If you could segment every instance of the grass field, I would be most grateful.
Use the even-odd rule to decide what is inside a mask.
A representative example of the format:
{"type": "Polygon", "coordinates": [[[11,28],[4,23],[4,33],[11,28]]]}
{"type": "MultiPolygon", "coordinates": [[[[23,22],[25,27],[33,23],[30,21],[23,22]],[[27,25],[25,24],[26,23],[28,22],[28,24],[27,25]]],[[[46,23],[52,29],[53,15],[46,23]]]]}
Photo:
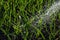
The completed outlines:
{"type": "Polygon", "coordinates": [[[56,16],[51,16],[51,22],[49,24],[45,23],[42,25],[42,19],[40,19],[38,24],[36,25],[38,26],[32,26],[33,18],[34,17],[39,14],[41,15],[42,14],[57,0],[0,0],[0,40],[60,40],[60,12],[57,13],[56,16]]]}

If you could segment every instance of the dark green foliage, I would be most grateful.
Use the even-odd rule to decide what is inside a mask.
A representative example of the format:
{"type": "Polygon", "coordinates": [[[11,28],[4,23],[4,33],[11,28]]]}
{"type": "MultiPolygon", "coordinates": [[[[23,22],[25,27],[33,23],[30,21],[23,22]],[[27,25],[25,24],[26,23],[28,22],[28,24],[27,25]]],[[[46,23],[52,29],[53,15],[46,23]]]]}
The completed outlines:
{"type": "Polygon", "coordinates": [[[0,0],[0,40],[60,40],[60,27],[59,29],[60,21],[60,12],[57,12],[59,13],[55,16],[51,16],[51,23],[47,24],[46,22],[43,26],[42,24],[42,20],[40,18],[39,24],[36,25],[38,26],[32,26],[33,18],[34,17],[39,14],[43,14],[52,4],[53,2],[54,4],[55,0],[0,0]]]}

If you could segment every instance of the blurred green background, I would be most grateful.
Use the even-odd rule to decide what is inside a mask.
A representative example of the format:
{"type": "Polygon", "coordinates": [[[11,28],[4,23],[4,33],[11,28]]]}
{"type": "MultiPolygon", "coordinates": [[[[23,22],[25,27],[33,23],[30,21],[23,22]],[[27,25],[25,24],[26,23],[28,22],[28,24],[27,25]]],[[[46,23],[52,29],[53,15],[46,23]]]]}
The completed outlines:
{"type": "Polygon", "coordinates": [[[33,20],[32,16],[33,17],[35,17],[35,15],[43,13],[55,2],[59,0],[0,0],[0,40],[60,40],[60,25],[59,27],[60,23],[60,12],[57,12],[59,13],[55,16],[53,17],[55,18],[51,17],[51,23],[49,24],[44,23],[44,25],[42,25],[42,21],[41,18],[38,25],[37,23],[37,26],[32,26],[31,27],[33,20]],[[39,25],[39,28],[38,26],[39,25]]]}

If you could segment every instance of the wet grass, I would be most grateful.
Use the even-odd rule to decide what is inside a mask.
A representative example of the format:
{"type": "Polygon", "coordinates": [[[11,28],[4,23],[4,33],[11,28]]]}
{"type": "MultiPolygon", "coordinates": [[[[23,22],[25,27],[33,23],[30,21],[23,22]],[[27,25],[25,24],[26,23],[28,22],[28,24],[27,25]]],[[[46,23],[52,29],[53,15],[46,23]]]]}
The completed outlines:
{"type": "Polygon", "coordinates": [[[34,16],[35,18],[35,15],[44,13],[46,9],[48,9],[52,4],[52,2],[53,4],[55,0],[0,0],[0,40],[60,40],[60,12],[57,12],[59,13],[55,16],[51,16],[51,21],[48,25],[46,22],[43,26],[42,23],[42,19],[40,19],[39,24],[38,22],[37,26],[32,26],[33,18],[34,16]]]}

